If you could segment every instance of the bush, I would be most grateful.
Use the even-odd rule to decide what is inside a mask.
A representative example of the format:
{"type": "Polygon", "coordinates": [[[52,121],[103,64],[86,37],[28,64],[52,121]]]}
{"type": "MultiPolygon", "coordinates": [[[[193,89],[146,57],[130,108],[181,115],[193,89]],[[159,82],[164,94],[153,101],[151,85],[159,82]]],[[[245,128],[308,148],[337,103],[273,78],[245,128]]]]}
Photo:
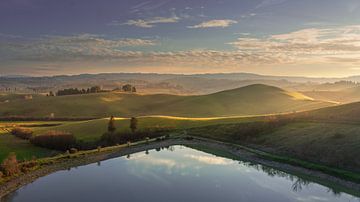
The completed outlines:
{"type": "Polygon", "coordinates": [[[74,154],[78,152],[79,151],[75,148],[71,148],[70,150],[70,154],[74,154]]]}
{"type": "Polygon", "coordinates": [[[15,153],[10,153],[8,157],[5,159],[1,165],[1,172],[6,176],[13,176],[19,173],[20,173],[19,165],[17,160],[16,155],[15,153]]]}
{"type": "Polygon", "coordinates": [[[33,131],[29,129],[24,128],[20,128],[19,127],[15,128],[11,130],[11,134],[22,139],[24,139],[29,140],[33,135],[33,131]]]}
{"type": "Polygon", "coordinates": [[[69,149],[74,147],[76,143],[76,139],[74,135],[70,133],[66,132],[58,131],[48,131],[48,132],[42,135],[32,137],[30,140],[31,143],[37,146],[48,148],[50,149],[61,150],[65,151],[69,149]]]}

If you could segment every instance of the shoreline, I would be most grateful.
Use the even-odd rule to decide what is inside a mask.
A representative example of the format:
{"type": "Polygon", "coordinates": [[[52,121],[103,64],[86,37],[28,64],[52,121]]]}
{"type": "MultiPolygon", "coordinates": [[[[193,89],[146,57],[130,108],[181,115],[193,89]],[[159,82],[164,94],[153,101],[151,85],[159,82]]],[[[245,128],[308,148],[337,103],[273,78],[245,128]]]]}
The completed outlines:
{"type": "Polygon", "coordinates": [[[176,138],[171,138],[163,141],[153,141],[148,143],[140,142],[130,146],[123,145],[105,148],[101,149],[101,151],[93,150],[67,156],[47,158],[51,163],[44,165],[40,168],[13,178],[4,183],[0,187],[0,201],[6,196],[26,185],[40,178],[61,170],[66,170],[70,168],[86,165],[139,152],[176,145],[181,145],[195,148],[200,147],[209,149],[213,149],[225,152],[243,161],[247,161],[258,164],[288,173],[296,175],[304,175],[308,178],[312,177],[316,179],[308,180],[325,186],[327,186],[326,183],[333,183],[340,187],[342,192],[346,192],[350,191],[356,193],[355,196],[360,196],[360,184],[346,180],[318,171],[279,162],[266,159],[254,153],[245,150],[242,146],[238,146],[227,143],[217,141],[203,138],[195,138],[191,140],[188,140],[176,138]]]}

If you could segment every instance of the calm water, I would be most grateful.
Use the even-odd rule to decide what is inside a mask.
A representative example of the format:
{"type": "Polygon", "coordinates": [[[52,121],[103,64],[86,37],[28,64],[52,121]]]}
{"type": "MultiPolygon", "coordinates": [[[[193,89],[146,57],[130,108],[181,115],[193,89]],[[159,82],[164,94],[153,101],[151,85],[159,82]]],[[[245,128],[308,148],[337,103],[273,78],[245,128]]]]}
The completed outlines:
{"type": "Polygon", "coordinates": [[[175,146],[159,151],[153,150],[101,162],[72,169],[68,171],[61,171],[39,179],[33,183],[22,188],[8,197],[7,201],[24,202],[32,201],[37,202],[47,201],[51,202],[92,201],[100,202],[107,201],[111,202],[126,201],[154,201],[158,202],[187,201],[215,201],[230,202],[234,201],[253,202],[259,202],[272,201],[276,202],[299,201],[334,201],[338,202],[345,201],[354,201],[359,202],[360,198],[343,193],[337,193],[328,188],[318,184],[305,181],[294,176],[258,165],[253,165],[216,156],[182,146],[175,146]]]}

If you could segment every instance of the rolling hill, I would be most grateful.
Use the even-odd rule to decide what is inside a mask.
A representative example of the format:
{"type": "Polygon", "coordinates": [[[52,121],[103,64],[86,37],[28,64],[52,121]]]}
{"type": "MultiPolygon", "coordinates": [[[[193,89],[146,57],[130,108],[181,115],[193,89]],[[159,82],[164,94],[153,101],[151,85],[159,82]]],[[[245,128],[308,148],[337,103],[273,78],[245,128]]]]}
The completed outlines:
{"type": "Polygon", "coordinates": [[[276,87],[258,84],[230,90],[207,95],[191,96],[181,96],[164,94],[146,95],[137,94],[115,93],[117,92],[79,95],[52,97],[40,96],[34,96],[33,99],[24,100],[15,99],[5,103],[1,103],[0,113],[0,117],[13,116],[40,117],[46,117],[52,114],[56,117],[93,117],[100,118],[107,117],[112,115],[122,117],[140,116],[147,115],[162,115],[188,117],[210,117],[229,116],[252,115],[270,114],[315,109],[332,105],[331,103],[316,101],[301,94],[289,92],[276,87]]]}
{"type": "Polygon", "coordinates": [[[353,87],[339,90],[331,91],[332,90],[317,91],[311,91],[301,92],[304,94],[315,99],[319,100],[323,100],[336,102],[345,104],[348,103],[355,102],[359,102],[360,100],[360,86],[355,86],[357,87],[353,87]]]}
{"type": "Polygon", "coordinates": [[[323,121],[331,122],[352,123],[360,123],[360,102],[355,102],[353,103],[352,103],[341,105],[319,109],[304,113],[301,113],[298,115],[303,116],[307,119],[313,119],[323,121]]]}

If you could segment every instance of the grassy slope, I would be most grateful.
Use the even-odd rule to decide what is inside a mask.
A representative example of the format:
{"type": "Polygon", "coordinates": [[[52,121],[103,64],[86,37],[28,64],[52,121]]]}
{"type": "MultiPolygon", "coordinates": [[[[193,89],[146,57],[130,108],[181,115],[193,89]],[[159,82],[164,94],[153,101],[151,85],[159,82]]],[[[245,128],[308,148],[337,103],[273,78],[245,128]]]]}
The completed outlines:
{"type": "Polygon", "coordinates": [[[349,88],[338,90],[332,91],[328,90],[322,91],[311,91],[301,92],[304,94],[317,100],[325,100],[337,102],[341,103],[345,104],[343,103],[359,102],[360,100],[360,87],[351,87],[353,88],[349,88]]]}
{"type": "Polygon", "coordinates": [[[8,134],[3,134],[1,135],[0,136],[0,163],[9,153],[14,152],[15,152],[19,160],[30,159],[34,156],[38,158],[44,157],[55,154],[56,152],[42,148],[36,147],[29,143],[28,141],[20,139],[8,134]]]}
{"type": "Polygon", "coordinates": [[[360,125],[360,102],[355,102],[357,103],[353,103],[342,105],[315,110],[308,112],[300,114],[300,116],[302,116],[307,119],[311,119],[325,121],[334,122],[355,123],[359,123],[360,125]]]}
{"type": "Polygon", "coordinates": [[[19,115],[37,117],[49,116],[52,112],[57,117],[96,117],[100,118],[114,115],[124,117],[147,115],[163,115],[189,117],[235,116],[242,115],[269,114],[314,109],[331,105],[330,103],[315,101],[305,98],[301,96],[289,93],[281,89],[275,87],[263,85],[252,85],[246,87],[230,90],[208,95],[198,96],[181,96],[160,94],[156,95],[146,95],[115,93],[108,93],[54,97],[35,97],[31,100],[14,100],[7,103],[2,103],[3,107],[0,108],[0,116],[19,115]]]}
{"type": "Polygon", "coordinates": [[[251,138],[242,138],[237,131],[240,130],[239,124],[231,124],[205,127],[189,130],[189,134],[196,135],[229,142],[250,145],[264,149],[272,153],[276,153],[314,162],[321,163],[337,167],[350,168],[359,171],[360,165],[360,159],[356,158],[360,151],[360,125],[327,123],[301,122],[295,122],[280,127],[272,131],[266,131],[251,138]]]}
{"type": "MultiPolygon", "coordinates": [[[[209,125],[220,124],[234,123],[254,121],[262,120],[264,117],[240,117],[228,118],[200,119],[169,117],[158,116],[160,117],[138,117],[138,126],[139,130],[147,128],[154,128],[158,127],[165,128],[184,129],[196,127],[200,127],[209,125]]],[[[90,142],[99,140],[102,135],[107,129],[108,119],[96,119],[98,120],[85,121],[71,122],[65,123],[60,126],[41,128],[35,128],[35,135],[43,133],[49,130],[54,130],[65,131],[73,133],[79,141],[80,140],[90,142]]],[[[118,118],[115,122],[116,127],[118,131],[129,131],[129,119],[118,118]]]]}
{"type": "Polygon", "coordinates": [[[0,163],[9,153],[14,152],[15,152],[19,160],[30,159],[34,156],[38,158],[47,156],[55,154],[57,152],[46,149],[34,146],[28,142],[28,141],[17,138],[7,133],[7,129],[9,129],[13,126],[15,125],[36,124],[41,124],[44,122],[31,122],[25,123],[21,122],[11,123],[11,124],[3,122],[0,122],[0,163]]]}

